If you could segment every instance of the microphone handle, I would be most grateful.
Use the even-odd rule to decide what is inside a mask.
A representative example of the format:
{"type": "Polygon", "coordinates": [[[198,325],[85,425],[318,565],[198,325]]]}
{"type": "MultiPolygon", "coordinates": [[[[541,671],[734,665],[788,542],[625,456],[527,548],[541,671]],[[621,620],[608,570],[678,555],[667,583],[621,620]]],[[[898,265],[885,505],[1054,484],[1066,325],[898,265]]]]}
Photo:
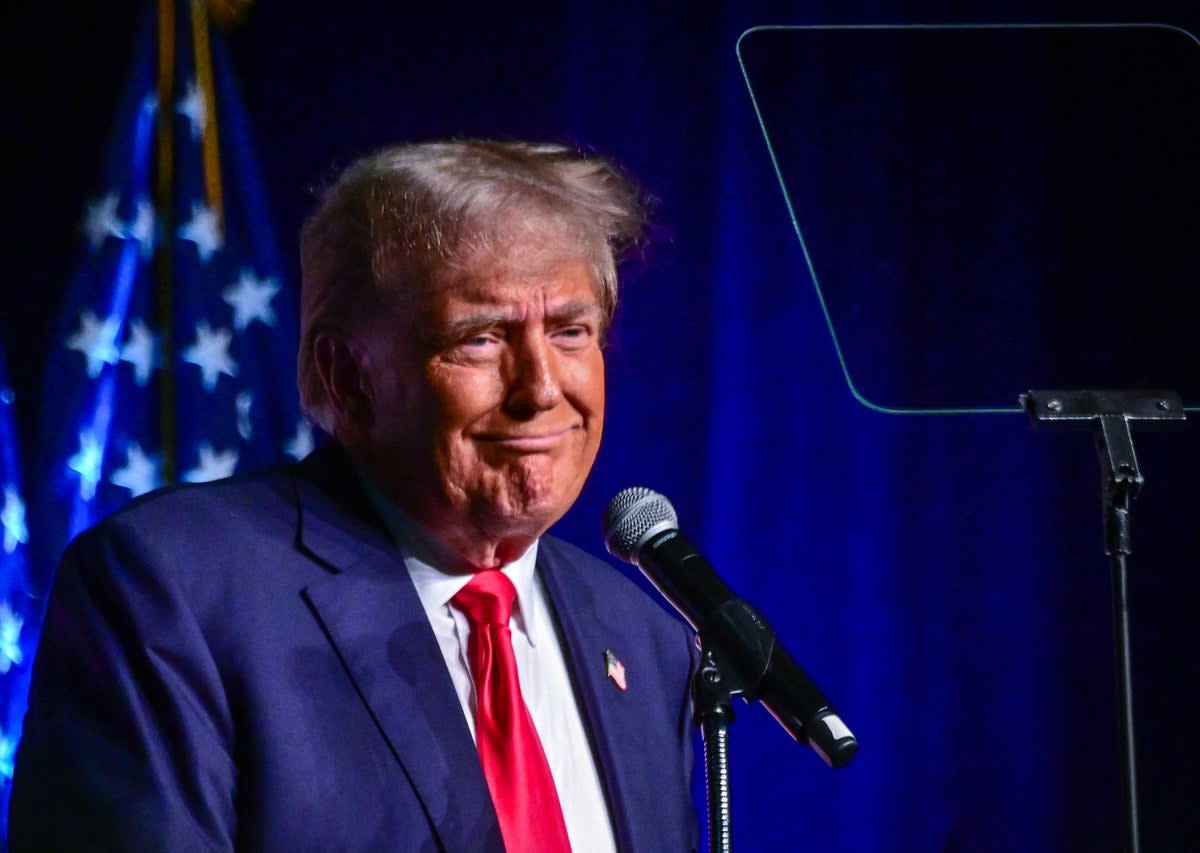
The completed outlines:
{"type": "Polygon", "coordinates": [[[641,571],[699,634],[703,645],[734,671],[726,674],[749,701],[761,701],[780,725],[797,741],[809,744],[831,768],[845,765],[857,752],[857,741],[812,680],[777,641],[773,628],[751,604],[737,597],[711,566],[676,528],[655,534],[635,552],[635,561],[641,571]]]}
{"type": "Polygon", "coordinates": [[[676,529],[670,529],[652,536],[634,552],[635,563],[661,594],[672,604],[697,632],[703,633],[715,613],[727,602],[737,597],[692,544],[676,529]]]}

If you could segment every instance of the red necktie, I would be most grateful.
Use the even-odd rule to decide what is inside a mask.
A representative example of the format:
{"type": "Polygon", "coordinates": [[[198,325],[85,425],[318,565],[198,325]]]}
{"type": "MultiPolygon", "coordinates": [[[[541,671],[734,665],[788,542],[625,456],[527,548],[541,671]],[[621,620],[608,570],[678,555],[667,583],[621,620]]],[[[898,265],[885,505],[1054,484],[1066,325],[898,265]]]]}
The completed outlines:
{"type": "Polygon", "coordinates": [[[468,657],[477,693],[476,736],[478,750],[508,853],[569,853],[570,847],[554,782],[529,711],[522,698],[509,625],[515,590],[510,580],[499,570],[480,571],[452,600],[452,604],[464,613],[472,626],[468,640],[468,657]]]}

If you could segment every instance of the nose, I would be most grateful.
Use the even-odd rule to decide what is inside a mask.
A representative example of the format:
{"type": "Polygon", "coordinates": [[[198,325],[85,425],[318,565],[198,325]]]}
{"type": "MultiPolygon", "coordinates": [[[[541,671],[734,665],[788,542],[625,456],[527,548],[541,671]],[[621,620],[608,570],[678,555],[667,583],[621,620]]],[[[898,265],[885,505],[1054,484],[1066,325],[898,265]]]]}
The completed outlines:
{"type": "Polygon", "coordinates": [[[510,352],[511,361],[507,385],[506,408],[513,417],[529,418],[539,412],[551,410],[560,403],[563,398],[557,354],[543,335],[526,335],[510,352]]]}

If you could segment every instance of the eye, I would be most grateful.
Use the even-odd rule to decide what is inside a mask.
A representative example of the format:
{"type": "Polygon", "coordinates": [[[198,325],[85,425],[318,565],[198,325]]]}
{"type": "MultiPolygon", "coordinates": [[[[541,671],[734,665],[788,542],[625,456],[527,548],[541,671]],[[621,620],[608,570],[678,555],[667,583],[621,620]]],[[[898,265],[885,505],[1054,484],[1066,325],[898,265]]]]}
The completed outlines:
{"type": "Polygon", "coordinates": [[[579,349],[585,347],[591,340],[594,332],[590,326],[583,324],[567,325],[552,332],[552,339],[558,345],[567,349],[579,349]]]}
{"type": "Polygon", "coordinates": [[[502,341],[501,335],[495,330],[470,332],[458,340],[451,348],[452,357],[475,362],[485,361],[495,358],[499,352],[502,341]]]}

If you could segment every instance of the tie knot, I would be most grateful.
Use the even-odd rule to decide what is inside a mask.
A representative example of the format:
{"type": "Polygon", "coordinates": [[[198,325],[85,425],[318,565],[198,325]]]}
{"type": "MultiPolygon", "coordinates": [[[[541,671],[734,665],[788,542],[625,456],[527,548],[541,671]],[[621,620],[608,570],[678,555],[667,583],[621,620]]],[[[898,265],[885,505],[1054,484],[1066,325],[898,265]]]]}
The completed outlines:
{"type": "Polygon", "coordinates": [[[473,577],[452,599],[451,603],[465,614],[471,625],[492,624],[507,626],[510,619],[516,591],[511,581],[500,570],[485,570],[476,573],[473,577]]]}

